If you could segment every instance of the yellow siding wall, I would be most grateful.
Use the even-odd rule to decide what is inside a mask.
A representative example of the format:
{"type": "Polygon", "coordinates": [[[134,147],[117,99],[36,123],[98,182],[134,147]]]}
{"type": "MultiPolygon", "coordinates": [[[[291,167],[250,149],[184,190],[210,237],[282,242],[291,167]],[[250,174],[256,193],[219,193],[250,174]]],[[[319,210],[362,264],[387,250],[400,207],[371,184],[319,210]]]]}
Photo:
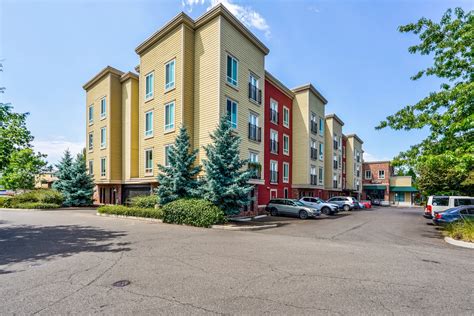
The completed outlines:
{"type": "Polygon", "coordinates": [[[411,187],[412,183],[412,178],[409,176],[397,176],[393,177],[390,177],[390,186],[396,186],[411,187]]]}
{"type": "Polygon", "coordinates": [[[193,145],[194,135],[194,125],[193,121],[194,115],[194,30],[186,26],[184,26],[182,34],[183,36],[183,55],[184,65],[182,68],[183,85],[182,94],[183,103],[182,110],[183,124],[187,129],[190,136],[191,146],[193,145]]]}
{"type": "Polygon", "coordinates": [[[138,177],[138,104],[138,80],[132,78],[122,83],[122,120],[123,124],[122,129],[122,139],[123,143],[122,152],[122,172],[123,180],[127,181],[134,177],[138,177]]]}
{"type": "Polygon", "coordinates": [[[347,184],[346,188],[349,190],[355,190],[354,180],[357,179],[359,180],[359,191],[357,192],[362,192],[362,166],[363,160],[362,145],[356,138],[349,136],[346,143],[346,178],[347,184]],[[355,155],[355,150],[359,151],[361,159],[359,163],[356,162],[355,155]],[[354,168],[354,163],[359,167],[360,173],[358,178],[356,175],[356,171],[354,168]]]}
{"type": "Polygon", "coordinates": [[[309,160],[310,150],[309,135],[310,131],[309,112],[309,90],[296,94],[293,101],[292,114],[293,119],[291,127],[293,128],[292,141],[293,146],[292,151],[293,155],[292,166],[292,181],[293,185],[305,185],[310,183],[309,172],[309,160]]]}
{"type": "MultiPolygon", "coordinates": [[[[323,169],[323,184],[320,185],[318,181],[318,188],[323,189],[324,187],[324,180],[326,172],[324,168],[325,160],[325,136],[319,133],[319,118],[322,118],[323,125],[325,121],[325,106],[323,102],[315,95],[310,91],[309,94],[309,108],[308,117],[306,118],[307,124],[311,124],[309,123],[311,116],[311,112],[315,113],[318,118],[318,130],[317,134],[309,132],[311,138],[317,141],[318,145],[317,144],[318,152],[318,160],[311,160],[310,158],[310,163],[308,167],[307,172],[309,174],[311,165],[316,165],[316,173],[318,176],[319,168],[322,167],[323,169]],[[319,158],[319,143],[323,143],[324,152],[323,159],[322,162],[319,158]]],[[[307,130],[310,131],[310,128],[307,130]]],[[[310,146],[310,143],[307,145],[310,146]]],[[[309,158],[309,152],[308,155],[309,158]]]]}
{"type": "Polygon", "coordinates": [[[110,180],[121,181],[122,179],[122,88],[119,76],[111,76],[111,83],[110,112],[109,111],[110,120],[108,138],[108,144],[110,155],[110,180]]]}
{"type": "Polygon", "coordinates": [[[325,119],[325,185],[325,189],[336,190],[333,186],[333,178],[335,174],[338,180],[338,190],[342,190],[342,143],[340,146],[341,149],[335,150],[334,149],[333,141],[335,136],[342,141],[342,125],[337,121],[332,117],[325,119]],[[333,166],[334,156],[335,154],[338,158],[338,163],[341,162],[341,163],[336,170],[333,166]]]}

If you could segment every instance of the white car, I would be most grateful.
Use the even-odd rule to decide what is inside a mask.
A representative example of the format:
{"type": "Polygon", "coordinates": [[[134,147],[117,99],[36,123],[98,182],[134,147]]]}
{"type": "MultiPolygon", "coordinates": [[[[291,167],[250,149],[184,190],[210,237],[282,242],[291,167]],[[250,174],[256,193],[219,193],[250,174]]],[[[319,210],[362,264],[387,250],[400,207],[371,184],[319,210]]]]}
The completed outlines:
{"type": "Polygon", "coordinates": [[[430,219],[434,217],[435,212],[441,212],[446,210],[450,208],[467,205],[474,205],[474,197],[462,196],[429,196],[427,202],[424,212],[424,217],[430,219]]]}
{"type": "Polygon", "coordinates": [[[302,197],[299,201],[308,206],[319,210],[324,214],[328,215],[332,215],[338,212],[338,205],[324,202],[322,199],[315,197],[302,197]]]}

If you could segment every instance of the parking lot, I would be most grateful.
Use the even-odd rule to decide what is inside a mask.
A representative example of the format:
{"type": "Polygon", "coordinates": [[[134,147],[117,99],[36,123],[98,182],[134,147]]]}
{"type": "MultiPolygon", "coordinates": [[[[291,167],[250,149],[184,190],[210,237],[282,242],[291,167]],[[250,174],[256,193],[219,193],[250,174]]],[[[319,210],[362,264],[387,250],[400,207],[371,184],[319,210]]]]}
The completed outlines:
{"type": "Polygon", "coordinates": [[[276,228],[252,232],[225,231],[94,216],[94,211],[52,211],[40,212],[0,211],[0,314],[89,314],[94,313],[117,314],[320,314],[452,314],[472,315],[474,310],[474,251],[446,244],[435,227],[422,217],[420,209],[387,207],[344,213],[334,217],[303,220],[288,218],[266,218],[261,221],[278,221],[281,225],[276,228]],[[127,285],[118,288],[113,283],[126,280],[118,285],[127,285]]]}

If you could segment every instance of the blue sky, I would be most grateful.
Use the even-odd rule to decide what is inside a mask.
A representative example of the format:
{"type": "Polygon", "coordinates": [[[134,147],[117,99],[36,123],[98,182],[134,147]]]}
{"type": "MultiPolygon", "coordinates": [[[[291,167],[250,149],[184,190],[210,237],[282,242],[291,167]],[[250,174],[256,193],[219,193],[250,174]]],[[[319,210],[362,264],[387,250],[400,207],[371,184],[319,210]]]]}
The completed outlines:
{"type": "Polygon", "coordinates": [[[29,112],[28,125],[34,136],[36,149],[48,154],[50,161],[55,162],[66,147],[77,153],[85,144],[85,96],[82,85],[105,66],[110,65],[125,71],[133,70],[140,61],[134,51],[135,47],[180,11],[184,11],[194,18],[202,14],[215,2],[224,2],[271,50],[266,59],[266,68],[290,88],[309,82],[313,83],[329,101],[325,112],[336,113],[345,123],[345,133],[357,133],[363,140],[367,159],[388,159],[424,138],[426,131],[409,131],[373,130],[379,121],[403,106],[413,103],[438,88],[440,82],[432,78],[414,82],[408,78],[430,63],[430,58],[408,54],[407,47],[417,42],[415,36],[397,32],[397,26],[415,21],[424,16],[438,21],[446,8],[460,6],[467,10],[473,10],[473,1],[283,1],[195,0],[157,1],[91,1],[69,0],[40,1],[0,0],[0,57],[4,64],[4,71],[0,76],[0,86],[6,86],[6,93],[1,96],[3,102],[11,102],[17,112],[29,112]]]}

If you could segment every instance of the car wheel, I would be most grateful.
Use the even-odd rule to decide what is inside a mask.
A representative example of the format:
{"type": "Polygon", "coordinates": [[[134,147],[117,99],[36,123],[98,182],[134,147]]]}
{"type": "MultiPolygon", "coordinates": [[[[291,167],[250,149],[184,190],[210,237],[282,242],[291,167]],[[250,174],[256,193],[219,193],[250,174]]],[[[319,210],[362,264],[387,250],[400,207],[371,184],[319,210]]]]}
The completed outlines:
{"type": "Polygon", "coordinates": [[[323,207],[321,211],[322,211],[323,214],[328,215],[331,213],[330,209],[327,207],[323,207]]]}
{"type": "Polygon", "coordinates": [[[346,204],[346,205],[343,206],[343,210],[347,212],[348,211],[350,210],[350,206],[346,204]]]}
{"type": "Polygon", "coordinates": [[[306,211],[302,210],[299,212],[299,218],[302,219],[307,219],[308,217],[308,213],[306,211]]]}
{"type": "Polygon", "coordinates": [[[271,210],[270,208],[270,212],[271,216],[277,216],[278,214],[278,212],[276,208],[272,208],[271,210]]]}

